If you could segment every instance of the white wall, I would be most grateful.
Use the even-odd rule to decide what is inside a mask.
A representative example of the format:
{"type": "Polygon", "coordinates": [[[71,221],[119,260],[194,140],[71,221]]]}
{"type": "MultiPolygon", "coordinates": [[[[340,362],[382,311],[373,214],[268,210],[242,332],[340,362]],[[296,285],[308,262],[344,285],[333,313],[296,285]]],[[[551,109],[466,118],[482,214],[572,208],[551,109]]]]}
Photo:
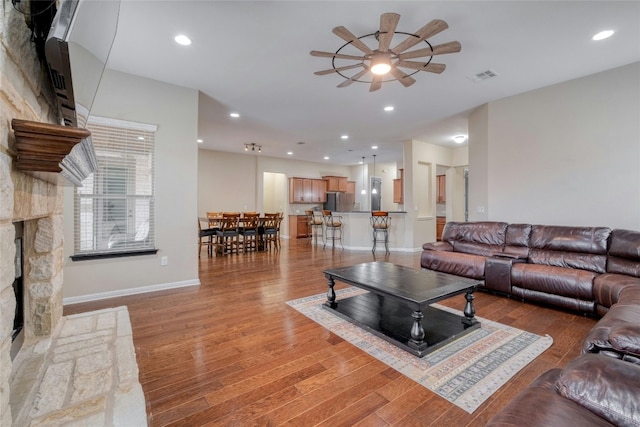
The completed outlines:
{"type": "MultiPolygon", "coordinates": [[[[487,219],[514,222],[566,225],[604,226],[640,230],[640,62],[626,66],[493,102],[488,105],[487,124],[487,182],[487,219]]],[[[471,178],[474,190],[482,194],[482,182],[475,182],[478,177],[475,172],[482,169],[483,154],[481,149],[470,149],[471,178]]],[[[470,128],[477,124],[481,134],[483,123],[471,121],[470,128]]],[[[470,144],[476,144],[475,132],[471,133],[470,144]]]]}
{"type": "Polygon", "coordinates": [[[68,257],[73,254],[73,189],[65,189],[65,244],[64,297],[74,300],[90,295],[107,296],[127,289],[154,286],[173,286],[198,283],[196,235],[197,199],[196,195],[198,162],[197,137],[198,95],[197,91],[113,71],[106,70],[92,110],[93,115],[158,125],[155,141],[155,191],[156,245],[160,252],[156,255],[86,261],[71,261],[68,257]],[[160,266],[160,256],[168,256],[168,266],[160,266]]]}

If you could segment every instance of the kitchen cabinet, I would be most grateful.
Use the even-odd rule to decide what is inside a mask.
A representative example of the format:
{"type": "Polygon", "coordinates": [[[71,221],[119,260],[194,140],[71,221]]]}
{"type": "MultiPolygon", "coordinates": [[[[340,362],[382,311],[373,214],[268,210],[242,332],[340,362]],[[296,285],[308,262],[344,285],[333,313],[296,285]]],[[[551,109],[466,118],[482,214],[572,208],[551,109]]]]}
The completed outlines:
{"type": "Polygon", "coordinates": [[[442,237],[444,227],[446,223],[446,217],[436,217],[436,241],[440,241],[442,237]]]}
{"type": "Polygon", "coordinates": [[[439,203],[445,203],[446,201],[446,176],[444,175],[438,175],[436,178],[436,202],[439,203]]]}
{"type": "Polygon", "coordinates": [[[305,238],[309,236],[309,231],[308,220],[306,215],[289,215],[289,238],[305,238]]]}
{"type": "Polygon", "coordinates": [[[402,204],[403,202],[403,169],[399,169],[400,177],[396,179],[393,180],[393,202],[395,203],[402,204]]]}
{"type": "Polygon", "coordinates": [[[347,192],[347,177],[333,176],[325,176],[321,177],[327,182],[327,187],[326,192],[347,192]]]}
{"type": "Polygon", "coordinates": [[[289,203],[322,203],[326,202],[326,181],[321,179],[299,178],[289,178],[289,203]]]}
{"type": "Polygon", "coordinates": [[[347,181],[346,192],[351,194],[355,194],[355,189],[356,185],[355,181],[347,181]]]}
{"type": "Polygon", "coordinates": [[[326,181],[319,179],[313,179],[312,182],[312,198],[314,202],[321,203],[326,203],[326,181]]]}

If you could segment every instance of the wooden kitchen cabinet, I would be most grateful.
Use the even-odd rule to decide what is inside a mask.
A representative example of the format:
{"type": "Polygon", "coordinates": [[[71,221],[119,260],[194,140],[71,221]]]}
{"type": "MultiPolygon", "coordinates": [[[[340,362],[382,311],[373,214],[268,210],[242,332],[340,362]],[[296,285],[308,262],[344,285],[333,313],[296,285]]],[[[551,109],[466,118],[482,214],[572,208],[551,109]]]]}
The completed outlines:
{"type": "Polygon", "coordinates": [[[312,182],[312,198],[314,202],[319,203],[326,203],[326,181],[321,179],[313,179],[312,182]]]}
{"type": "Polygon", "coordinates": [[[308,220],[306,215],[289,215],[289,238],[303,238],[308,237],[309,229],[308,224],[308,220]]]}
{"type": "Polygon", "coordinates": [[[325,176],[321,177],[327,182],[327,187],[326,192],[347,192],[347,177],[331,176],[325,176]]]}
{"type": "Polygon", "coordinates": [[[346,184],[347,182],[346,192],[348,193],[355,194],[355,189],[356,185],[355,181],[347,181],[346,184]]]}
{"type": "Polygon", "coordinates": [[[446,201],[446,176],[444,175],[438,175],[436,178],[436,202],[439,203],[445,203],[446,201]]]}
{"type": "Polygon", "coordinates": [[[393,201],[394,203],[403,204],[403,169],[399,169],[400,177],[401,178],[394,179],[393,182],[393,201]]]}
{"type": "Polygon", "coordinates": [[[321,179],[301,178],[289,178],[289,203],[322,203],[326,202],[326,181],[321,179]]]}
{"type": "Polygon", "coordinates": [[[442,239],[443,230],[446,223],[446,217],[436,217],[436,240],[439,241],[442,239]]]}

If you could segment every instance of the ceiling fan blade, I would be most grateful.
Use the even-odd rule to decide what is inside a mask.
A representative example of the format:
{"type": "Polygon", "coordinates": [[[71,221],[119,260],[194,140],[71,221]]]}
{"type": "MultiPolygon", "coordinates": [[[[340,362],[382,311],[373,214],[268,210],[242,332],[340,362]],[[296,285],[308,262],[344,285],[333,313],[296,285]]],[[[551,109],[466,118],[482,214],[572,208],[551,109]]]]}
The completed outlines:
{"type": "Polygon", "coordinates": [[[341,88],[343,88],[348,86],[358,79],[363,76],[370,70],[366,69],[365,69],[348,79],[343,82],[336,87],[341,88]]]}
{"type": "Polygon", "coordinates": [[[314,72],[315,75],[326,75],[331,74],[335,72],[343,71],[363,66],[362,63],[357,63],[359,64],[356,64],[345,66],[335,68],[314,72]]]}
{"type": "Polygon", "coordinates": [[[333,33],[335,34],[344,40],[351,43],[355,47],[367,54],[371,54],[372,50],[365,44],[353,34],[343,26],[338,26],[333,29],[333,33]]]}
{"type": "Polygon", "coordinates": [[[393,37],[395,33],[396,28],[400,18],[400,15],[395,13],[383,13],[380,18],[379,43],[378,51],[384,52],[388,51],[389,46],[393,37]]]}
{"type": "Polygon", "coordinates": [[[332,58],[334,57],[339,59],[358,60],[364,60],[367,58],[364,56],[360,56],[348,55],[336,53],[327,52],[319,51],[312,51],[310,52],[311,56],[320,57],[325,57],[332,58]]]}
{"type": "Polygon", "coordinates": [[[373,77],[370,87],[369,91],[372,92],[377,90],[381,88],[383,75],[378,75],[374,74],[373,77]]]}
{"type": "Polygon", "coordinates": [[[413,69],[422,71],[426,71],[439,74],[445,70],[446,66],[445,64],[431,63],[411,61],[400,61],[394,65],[397,67],[400,67],[413,69]]]}
{"type": "Polygon", "coordinates": [[[410,76],[409,76],[399,69],[395,67],[392,67],[390,71],[390,72],[402,85],[406,87],[410,86],[416,82],[417,81],[410,76]]]}
{"type": "Polygon", "coordinates": [[[399,54],[398,57],[401,60],[429,56],[452,53],[460,52],[461,46],[458,41],[454,41],[434,46],[433,45],[433,49],[428,47],[426,48],[399,54]]]}
{"type": "Polygon", "coordinates": [[[394,48],[392,50],[395,54],[399,54],[407,49],[411,48],[418,43],[443,31],[448,28],[448,24],[442,20],[436,19],[431,21],[423,27],[416,32],[415,35],[408,36],[406,39],[401,42],[394,48]]]}

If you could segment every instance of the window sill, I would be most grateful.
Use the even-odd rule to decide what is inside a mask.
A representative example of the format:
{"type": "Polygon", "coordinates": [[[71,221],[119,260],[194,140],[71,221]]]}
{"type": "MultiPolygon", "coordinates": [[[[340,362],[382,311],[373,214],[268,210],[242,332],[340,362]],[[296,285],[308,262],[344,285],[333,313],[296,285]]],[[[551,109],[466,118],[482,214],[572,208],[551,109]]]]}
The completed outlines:
{"type": "Polygon", "coordinates": [[[118,252],[102,253],[83,254],[75,255],[70,256],[72,261],[81,261],[114,258],[127,257],[149,255],[153,255],[157,253],[159,249],[146,249],[144,250],[135,250],[118,252]]]}

